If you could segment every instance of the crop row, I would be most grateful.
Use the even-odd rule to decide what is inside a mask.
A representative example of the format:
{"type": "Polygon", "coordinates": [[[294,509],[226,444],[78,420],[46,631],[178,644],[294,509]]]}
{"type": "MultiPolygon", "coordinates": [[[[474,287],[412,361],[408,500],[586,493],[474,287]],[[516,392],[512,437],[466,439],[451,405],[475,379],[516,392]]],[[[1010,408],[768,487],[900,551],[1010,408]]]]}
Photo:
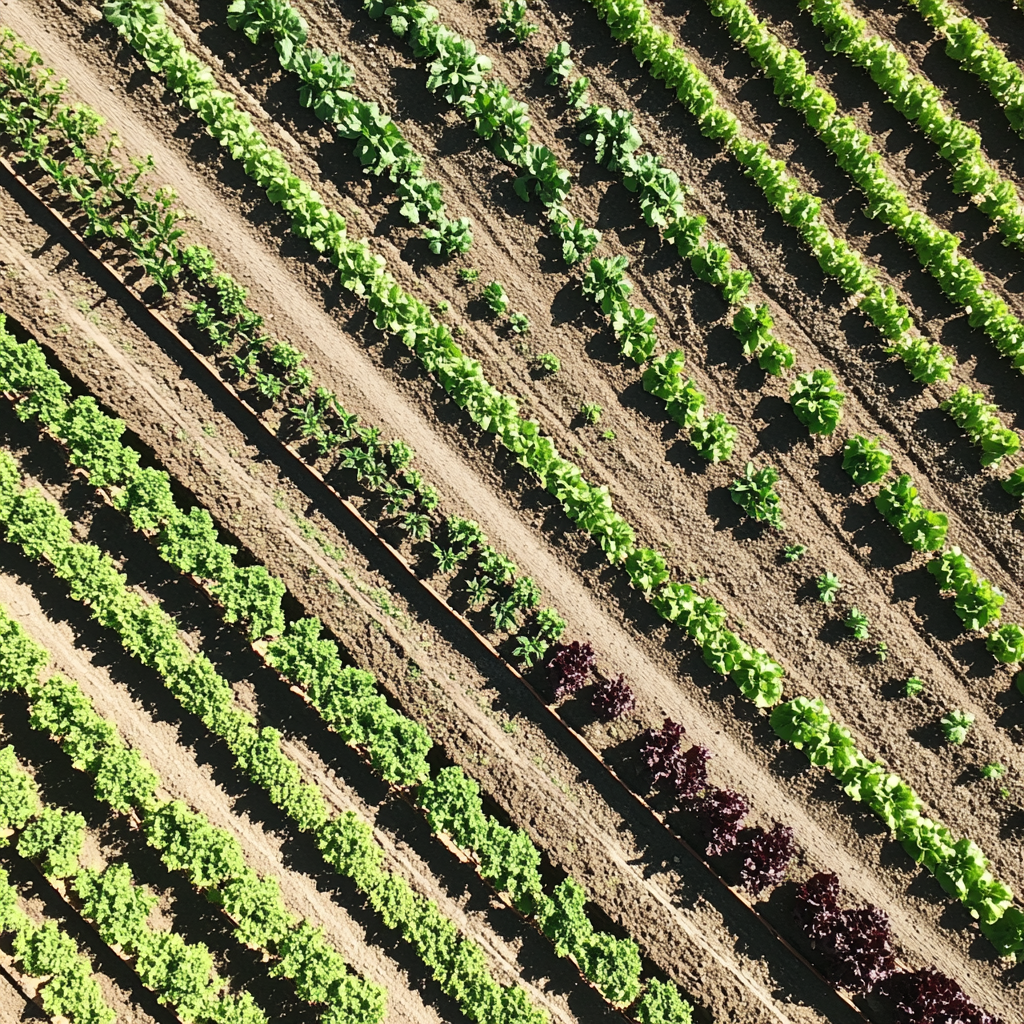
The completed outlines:
{"type": "Polygon", "coordinates": [[[985,31],[971,17],[960,14],[944,0],[907,0],[947,42],[946,53],[985,83],[1013,128],[1024,136],[1024,72],[1006,56],[985,31]]]}
{"type": "MultiPolygon", "coordinates": [[[[746,0],[708,0],[712,14],[722,18],[733,39],[745,48],[754,63],[772,82],[780,102],[797,110],[835,158],[838,166],[846,172],[868,198],[865,214],[889,226],[915,253],[921,266],[933,276],[949,300],[967,312],[971,326],[981,328],[998,350],[1024,373],[1024,325],[985,283],[985,276],[973,261],[957,252],[959,238],[937,225],[927,214],[912,210],[902,189],[885,169],[883,159],[869,135],[858,127],[852,117],[838,114],[835,96],[817,83],[799,50],[787,47],[752,11],[746,0]]],[[[1008,428],[991,431],[984,446],[983,465],[997,464],[1003,456],[1012,454],[1020,447],[1020,438],[1008,428]]]]}
{"type": "Polygon", "coordinates": [[[951,182],[955,193],[967,193],[994,222],[1007,242],[1024,249],[1024,202],[1015,183],[1002,175],[984,153],[980,133],[946,109],[944,92],[926,77],[911,73],[907,59],[892,42],[868,31],[866,22],[841,0],[800,0],[826,36],[828,49],[843,53],[854,63],[867,71],[895,108],[918,127],[938,148],[938,152],[953,168],[951,182]]]}
{"type": "MultiPolygon", "coordinates": [[[[665,584],[663,575],[655,585],[661,587],[653,599],[654,606],[664,617],[681,625],[705,648],[706,655],[720,670],[733,675],[751,698],[759,697],[759,703],[773,704],[781,695],[781,686],[773,683],[774,695],[762,689],[766,680],[777,680],[782,671],[766,655],[748,648],[730,631],[723,629],[725,613],[716,602],[698,598],[690,588],[679,584],[665,584]]],[[[637,552],[658,559],[654,552],[637,552]]],[[[660,560],[663,572],[665,560],[660,560]]]]}
{"type": "MultiPolygon", "coordinates": [[[[3,806],[0,828],[15,830],[18,834],[16,849],[20,857],[35,863],[63,897],[69,889],[77,898],[80,914],[95,927],[103,941],[131,962],[140,982],[173,1010],[180,1021],[207,1024],[267,1024],[268,1018],[249,992],[238,994],[224,991],[227,981],[215,973],[212,954],[203,942],[189,943],[173,928],[154,929],[146,922],[159,897],[137,884],[127,863],[107,863],[102,870],[82,866],[79,861],[85,837],[85,821],[81,814],[41,800],[34,782],[16,763],[12,746],[0,751],[0,786],[8,797],[3,806]]],[[[36,930],[17,912],[10,914],[11,925],[18,929],[22,957],[35,969],[49,962],[62,983],[88,992],[90,979],[82,974],[82,961],[73,942],[50,921],[36,930]]],[[[93,992],[93,1002],[69,1003],[79,1020],[108,1024],[115,1015],[97,1002],[98,992],[93,992]]]]}

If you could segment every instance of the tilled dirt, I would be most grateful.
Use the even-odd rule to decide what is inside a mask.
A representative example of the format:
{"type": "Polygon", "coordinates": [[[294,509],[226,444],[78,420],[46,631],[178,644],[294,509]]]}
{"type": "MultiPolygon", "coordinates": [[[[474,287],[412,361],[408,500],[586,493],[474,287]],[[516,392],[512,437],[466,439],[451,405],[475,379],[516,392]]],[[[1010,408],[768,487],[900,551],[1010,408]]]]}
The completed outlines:
{"type": "MultiPolygon", "coordinates": [[[[505,336],[473,322],[464,342],[496,384],[517,393],[565,452],[574,452],[591,479],[606,483],[643,540],[673,554],[672,563],[726,603],[749,637],[787,662],[790,692],[821,693],[869,753],[885,757],[953,827],[980,841],[999,875],[1019,889],[1024,875],[1016,834],[1021,812],[976,779],[978,766],[996,759],[1009,767],[1008,784],[1018,800],[1019,699],[975,639],[960,636],[949,604],[937,598],[921,556],[910,559],[863,496],[851,495],[837,464],[835,442],[810,442],[782,402],[783,387],[742,366],[716,298],[664,255],[653,233],[639,229],[627,192],[574,163],[573,128],[543,121],[544,90],[535,86],[538,57],[561,33],[580,47],[600,101],[640,107],[640,131],[694,189],[693,204],[756,272],[789,314],[781,329],[804,365],[831,365],[848,390],[844,424],[867,434],[887,433],[908,458],[926,505],[951,512],[950,537],[1008,594],[1006,620],[1021,618],[1019,519],[929,394],[878,363],[878,346],[743,179],[653,88],[626,52],[611,45],[589,12],[556,3],[529,48],[505,53],[486,42],[487,13],[442,4],[443,17],[495,55],[498,72],[535,105],[536,139],[550,145],[584,181],[573,202],[631,255],[638,292],[686,350],[701,389],[742,428],[734,464],[750,452],[780,468],[789,542],[807,543],[811,551],[795,568],[779,564],[777,538],[742,525],[725,489],[736,468],[697,466],[638,386],[636,370],[621,366],[554,260],[537,254],[536,212],[523,219],[504,170],[422,91],[423,72],[347,3],[351,26],[330,6],[304,8],[318,46],[345,52],[368,99],[378,90],[445,188],[451,216],[472,215],[476,242],[468,260],[505,287],[535,325],[534,351],[556,351],[564,369],[548,382],[535,382],[505,336]],[[884,665],[844,636],[835,614],[808,600],[810,578],[827,568],[845,580],[842,600],[867,612],[891,656],[884,665]],[[938,741],[937,717],[954,705],[978,716],[966,748],[955,752],[938,741]],[[580,399],[602,403],[615,443],[572,425],[580,399]],[[926,698],[895,702],[900,680],[913,672],[929,680],[926,698]]],[[[428,478],[439,482],[445,508],[473,516],[539,583],[570,623],[570,637],[586,637],[636,683],[641,699],[635,723],[654,724],[667,712],[716,751],[713,781],[748,792],[763,824],[775,816],[794,825],[810,866],[835,868],[854,896],[884,905],[911,960],[935,962],[983,1003],[1012,1019],[1017,972],[1001,975],[965,916],[868,821],[800,765],[800,756],[777,752],[770,731],[653,618],[530,488],[437,401],[437,393],[374,337],[340,331],[362,326],[336,307],[336,292],[280,234],[277,221],[203,136],[192,133],[108,30],[42,2],[4,14],[72,83],[76,94],[106,112],[132,151],[150,151],[196,217],[189,233],[209,243],[264,310],[274,309],[274,329],[306,350],[317,375],[368,421],[383,420],[413,444],[428,478]]],[[[575,753],[545,739],[504,734],[466,695],[480,693],[458,673],[444,695],[462,694],[457,708],[427,697],[430,729],[560,864],[585,878],[603,905],[668,969],[666,932],[642,922],[647,910],[593,884],[613,847],[588,855],[563,824],[570,802],[548,776],[569,787],[600,835],[617,826],[575,753]],[[545,770],[523,768],[527,749],[546,741],[545,770]]],[[[188,445],[210,450],[200,424],[222,422],[187,382],[165,398],[192,424],[188,444],[176,444],[155,418],[148,374],[162,357],[143,342],[105,362],[56,333],[47,339],[262,559],[281,572],[263,517],[274,516],[269,491],[256,503],[218,466],[211,474],[188,445]]],[[[289,158],[332,203],[374,236],[400,280],[430,298],[466,305],[449,271],[421,262],[421,251],[343,154],[298,108],[291,88],[227,29],[205,27],[198,36],[327,170],[286,147],[289,158]]],[[[989,375],[993,397],[1005,406],[1021,389],[973,336],[955,342],[968,357],[957,373],[989,375]]],[[[710,74],[723,44],[712,19],[698,6],[684,24],[710,74]]],[[[614,761],[629,762],[627,735],[587,725],[587,736],[614,761]]],[[[719,1002],[683,963],[680,976],[710,1008],[734,1010],[744,1000],[719,1002]]],[[[194,27],[221,16],[218,4],[175,7],[194,27]]],[[[492,681],[505,708],[523,700],[497,672],[492,681]]],[[[728,959],[736,952],[717,926],[707,930],[728,959]]],[[[761,111],[737,101],[736,113],[753,122],[761,111]]],[[[306,586],[294,564],[285,575],[292,587],[306,586]]],[[[742,54],[735,68],[753,77],[742,54]]],[[[20,299],[29,323],[33,299],[20,299]]]]}

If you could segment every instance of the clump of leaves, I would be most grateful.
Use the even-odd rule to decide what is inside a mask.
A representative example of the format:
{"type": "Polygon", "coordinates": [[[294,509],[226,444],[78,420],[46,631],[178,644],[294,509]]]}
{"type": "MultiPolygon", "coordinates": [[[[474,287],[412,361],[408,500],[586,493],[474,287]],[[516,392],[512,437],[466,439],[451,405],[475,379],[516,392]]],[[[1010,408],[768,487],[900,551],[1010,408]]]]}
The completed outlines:
{"type": "Polygon", "coordinates": [[[862,435],[858,434],[846,440],[843,450],[843,469],[858,486],[879,481],[890,471],[893,456],[881,448],[879,440],[869,440],[862,435]]]}
{"type": "Polygon", "coordinates": [[[460,268],[458,272],[458,277],[461,283],[472,283],[478,280],[480,275],[480,271],[474,268],[460,268]]]}
{"type": "Polygon", "coordinates": [[[557,356],[551,353],[542,353],[536,357],[535,364],[542,371],[551,374],[557,373],[561,368],[561,363],[557,356]]]}
{"type": "Polygon", "coordinates": [[[766,521],[776,529],[782,531],[784,527],[781,511],[781,500],[772,487],[779,479],[779,473],[770,465],[755,471],[753,461],[745,464],[743,476],[733,481],[729,486],[733,501],[740,506],[749,517],[759,521],[766,521]]]}
{"type": "Polygon", "coordinates": [[[914,696],[922,692],[925,686],[924,680],[916,676],[911,675],[906,681],[905,686],[905,692],[907,696],[914,696]]]}
{"type": "Polygon", "coordinates": [[[707,790],[697,804],[697,812],[705,832],[708,837],[707,854],[717,856],[723,855],[736,847],[743,822],[750,809],[747,799],[734,791],[712,787],[707,790]]]}
{"type": "Polygon", "coordinates": [[[940,719],[940,725],[947,741],[956,745],[961,745],[965,740],[969,730],[975,719],[973,714],[955,708],[940,719]]]}
{"type": "Polygon", "coordinates": [[[826,572],[817,577],[816,584],[818,591],[819,600],[823,603],[829,604],[834,603],[836,594],[842,585],[840,579],[836,574],[830,572],[826,572]]]}
{"type": "Polygon", "coordinates": [[[546,79],[548,85],[557,85],[567,79],[574,67],[574,62],[570,59],[571,48],[569,43],[561,40],[547,55],[546,64],[550,71],[546,79]]]}
{"type": "Polygon", "coordinates": [[[599,679],[592,696],[592,708],[602,722],[608,722],[634,711],[636,702],[633,690],[625,681],[624,677],[621,673],[616,676],[599,679]]]}
{"type": "Polygon", "coordinates": [[[860,640],[864,640],[870,637],[869,627],[870,623],[868,617],[861,612],[855,605],[850,610],[843,624],[852,631],[856,639],[860,640]]]}
{"type": "Polygon", "coordinates": [[[526,314],[518,312],[514,312],[509,315],[508,325],[510,330],[515,334],[524,335],[530,333],[530,322],[526,314]]]}
{"type": "Polygon", "coordinates": [[[649,729],[644,733],[640,756],[652,775],[653,783],[673,779],[680,756],[680,740],[686,729],[680,724],[666,717],[662,730],[649,729]]]}
{"type": "Polygon", "coordinates": [[[528,3],[524,0],[503,0],[501,7],[501,14],[496,21],[496,28],[499,34],[512,35],[518,43],[522,43],[540,27],[527,21],[528,3]]]}
{"type": "Polygon", "coordinates": [[[600,419],[603,412],[603,407],[597,403],[582,403],[580,407],[580,414],[587,425],[595,425],[600,419]]]}
{"type": "Polygon", "coordinates": [[[985,764],[981,771],[982,777],[986,779],[1000,779],[1005,772],[1005,767],[998,763],[985,764]]]}
{"type": "Polygon", "coordinates": [[[677,799],[680,803],[696,799],[708,786],[707,767],[711,754],[708,748],[702,745],[693,745],[676,759],[671,780],[677,799]]]}
{"type": "Polygon", "coordinates": [[[884,641],[880,641],[877,645],[875,651],[875,657],[881,662],[886,661],[888,656],[888,644],[884,641]]]}
{"type": "Polygon", "coordinates": [[[791,388],[791,405],[797,417],[808,429],[812,434],[832,434],[839,422],[844,395],[840,392],[830,371],[821,368],[798,375],[791,388]]]}
{"type": "Polygon", "coordinates": [[[504,314],[508,307],[508,300],[504,289],[501,283],[497,281],[491,281],[482,289],[482,297],[485,302],[493,314],[497,316],[504,314]]]}
{"type": "Polygon", "coordinates": [[[757,897],[766,888],[778,886],[783,881],[796,848],[794,832],[792,827],[776,823],[771,832],[757,828],[752,837],[742,845],[746,854],[740,874],[741,883],[746,890],[757,897]]]}
{"type": "Polygon", "coordinates": [[[895,969],[890,925],[887,915],[879,908],[873,906],[844,910],[839,909],[840,884],[837,875],[819,872],[799,887],[796,897],[795,916],[817,949],[830,963],[829,977],[835,984],[855,992],[866,992],[889,977],[895,969]]]}
{"type": "Polygon", "coordinates": [[[785,546],[783,550],[783,557],[788,562],[794,562],[800,559],[806,552],[806,546],[799,544],[785,546]]]}
{"type": "Polygon", "coordinates": [[[595,654],[591,644],[575,641],[569,645],[556,644],[546,666],[550,680],[554,689],[554,699],[558,701],[579,691],[588,684],[591,671],[595,662],[595,654]]]}
{"type": "Polygon", "coordinates": [[[897,1013],[896,1020],[900,1022],[957,1022],[961,1024],[1002,1024],[998,1020],[976,1005],[966,994],[957,982],[933,968],[924,968],[911,973],[894,973],[882,987],[885,994],[895,1002],[897,1013]]]}

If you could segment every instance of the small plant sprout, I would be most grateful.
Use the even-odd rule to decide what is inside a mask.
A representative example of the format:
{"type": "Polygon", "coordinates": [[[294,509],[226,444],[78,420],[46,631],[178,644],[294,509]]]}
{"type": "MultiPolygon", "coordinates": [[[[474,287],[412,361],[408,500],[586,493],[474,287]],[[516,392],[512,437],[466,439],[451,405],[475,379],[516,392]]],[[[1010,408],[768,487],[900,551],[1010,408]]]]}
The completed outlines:
{"type": "Polygon", "coordinates": [[[1005,772],[1005,768],[1002,764],[996,763],[989,763],[984,766],[981,771],[982,777],[986,779],[998,779],[1002,777],[1005,772]]]}
{"type": "Polygon", "coordinates": [[[518,312],[514,312],[509,315],[509,327],[512,332],[518,335],[530,334],[530,322],[526,314],[518,312]]]}
{"type": "Polygon", "coordinates": [[[875,656],[879,662],[886,662],[888,655],[888,644],[884,641],[879,641],[875,650],[875,656]]]}
{"type": "Polygon", "coordinates": [[[477,281],[480,275],[480,271],[473,268],[461,268],[458,272],[458,278],[461,283],[472,283],[477,281]]]}
{"type": "Polygon", "coordinates": [[[825,572],[817,578],[816,583],[818,591],[819,599],[822,603],[830,604],[834,603],[836,594],[842,585],[837,575],[830,572],[825,572]]]}
{"type": "Polygon", "coordinates": [[[602,406],[597,403],[582,403],[580,407],[580,414],[586,424],[592,426],[597,424],[600,419],[603,412],[602,406]]]}
{"type": "Polygon", "coordinates": [[[844,621],[844,625],[852,631],[856,639],[861,640],[865,640],[870,637],[869,628],[869,618],[861,612],[855,606],[850,609],[847,617],[844,621]]]}
{"type": "Polygon", "coordinates": [[[794,562],[800,559],[806,552],[806,546],[800,544],[786,545],[783,551],[783,558],[788,562],[794,562]]]}
{"type": "Polygon", "coordinates": [[[482,289],[482,297],[494,315],[499,316],[505,313],[508,307],[508,300],[504,289],[500,282],[496,281],[491,281],[482,289]]]}
{"type": "Polygon", "coordinates": [[[957,709],[949,712],[941,718],[940,723],[944,736],[948,742],[957,745],[963,744],[968,732],[975,719],[975,715],[957,709]]]}
{"type": "Polygon", "coordinates": [[[518,43],[524,42],[527,38],[538,30],[539,26],[527,21],[528,3],[524,0],[503,0],[501,7],[501,14],[496,21],[496,28],[499,34],[512,35],[518,43]]]}
{"type": "Polygon", "coordinates": [[[571,48],[568,42],[562,40],[547,55],[546,63],[550,73],[546,78],[547,85],[558,85],[566,79],[573,70],[574,64],[570,57],[571,48]]]}
{"type": "Polygon", "coordinates": [[[561,368],[560,360],[553,353],[541,353],[535,360],[538,369],[546,373],[551,374],[557,373],[561,368]]]}
{"type": "Polygon", "coordinates": [[[730,483],[729,488],[733,501],[741,507],[747,516],[759,521],[766,521],[777,530],[781,531],[786,527],[782,518],[781,502],[778,494],[774,491],[773,486],[779,479],[779,473],[770,465],[755,471],[753,462],[746,462],[744,475],[730,483]]]}
{"type": "Polygon", "coordinates": [[[442,314],[448,312],[450,306],[448,302],[444,300],[439,300],[435,305],[435,310],[438,314],[442,314]]]}
{"type": "Polygon", "coordinates": [[[602,432],[602,439],[606,441],[613,441],[616,437],[616,432],[612,429],[607,429],[602,432]]]}
{"type": "Polygon", "coordinates": [[[920,693],[924,690],[925,684],[924,680],[916,676],[911,675],[905,682],[905,694],[908,696],[914,696],[920,693]]]}

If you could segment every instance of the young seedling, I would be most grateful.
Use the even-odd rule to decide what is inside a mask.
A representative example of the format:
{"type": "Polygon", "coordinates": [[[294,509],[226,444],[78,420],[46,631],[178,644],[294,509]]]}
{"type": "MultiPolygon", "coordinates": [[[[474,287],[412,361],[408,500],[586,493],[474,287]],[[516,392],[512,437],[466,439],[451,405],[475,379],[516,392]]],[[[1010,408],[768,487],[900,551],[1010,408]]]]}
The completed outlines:
{"type": "Polygon", "coordinates": [[[574,68],[574,64],[570,57],[571,48],[568,42],[562,40],[547,55],[546,64],[550,71],[546,79],[548,85],[559,85],[567,78],[574,68]]]}
{"type": "Polygon", "coordinates": [[[905,692],[907,696],[913,696],[922,692],[925,686],[924,680],[915,676],[911,676],[906,680],[905,687],[905,692]]]}
{"type": "Polygon", "coordinates": [[[981,773],[983,778],[988,779],[1000,779],[1005,772],[1005,767],[998,763],[991,763],[985,765],[982,769],[981,773]]]}
{"type": "Polygon", "coordinates": [[[823,603],[830,604],[834,603],[836,594],[842,585],[837,575],[830,572],[825,572],[817,578],[816,583],[819,596],[819,600],[823,603]]]}
{"type": "Polygon", "coordinates": [[[603,412],[602,405],[595,403],[582,403],[580,409],[580,414],[583,418],[586,424],[592,426],[597,424],[600,419],[603,412]]]}
{"type": "Polygon", "coordinates": [[[616,439],[616,434],[614,430],[610,429],[606,429],[606,430],[602,432],[602,439],[606,441],[612,441],[616,439]]]}
{"type": "Polygon", "coordinates": [[[875,656],[879,662],[886,662],[888,655],[888,644],[884,641],[879,641],[875,651],[875,656]]]}
{"type": "Polygon", "coordinates": [[[536,357],[536,366],[543,372],[551,374],[557,373],[561,367],[560,361],[557,356],[551,353],[543,353],[536,357]]]}
{"type": "Polygon", "coordinates": [[[506,312],[508,305],[508,300],[503,287],[499,281],[491,281],[482,289],[482,297],[494,315],[499,316],[506,312]]]}
{"type": "Polygon", "coordinates": [[[461,268],[458,272],[459,281],[463,283],[472,283],[478,280],[480,275],[480,271],[473,268],[461,268]]]}
{"type": "Polygon", "coordinates": [[[854,606],[849,612],[847,617],[844,621],[844,625],[852,631],[856,639],[861,640],[868,639],[870,635],[869,630],[869,619],[854,606]]]}
{"type": "Polygon", "coordinates": [[[528,6],[526,0],[503,0],[501,7],[501,14],[496,21],[496,28],[499,34],[505,34],[512,35],[518,43],[524,42],[527,38],[538,30],[539,26],[527,21],[528,6]]]}
{"type": "Polygon", "coordinates": [[[800,559],[806,552],[806,546],[800,544],[786,545],[783,551],[783,556],[787,562],[794,562],[800,559]]]}
{"type": "Polygon", "coordinates": [[[435,310],[438,314],[442,314],[448,312],[450,306],[448,302],[444,300],[439,300],[435,305],[435,310]]]}
{"type": "Polygon", "coordinates": [[[530,333],[530,323],[526,314],[518,312],[514,312],[509,315],[509,327],[512,332],[519,335],[524,335],[530,333]]]}
{"type": "Polygon", "coordinates": [[[973,714],[959,710],[952,710],[942,717],[940,725],[947,741],[956,745],[962,744],[966,738],[968,732],[975,719],[973,714]]]}

